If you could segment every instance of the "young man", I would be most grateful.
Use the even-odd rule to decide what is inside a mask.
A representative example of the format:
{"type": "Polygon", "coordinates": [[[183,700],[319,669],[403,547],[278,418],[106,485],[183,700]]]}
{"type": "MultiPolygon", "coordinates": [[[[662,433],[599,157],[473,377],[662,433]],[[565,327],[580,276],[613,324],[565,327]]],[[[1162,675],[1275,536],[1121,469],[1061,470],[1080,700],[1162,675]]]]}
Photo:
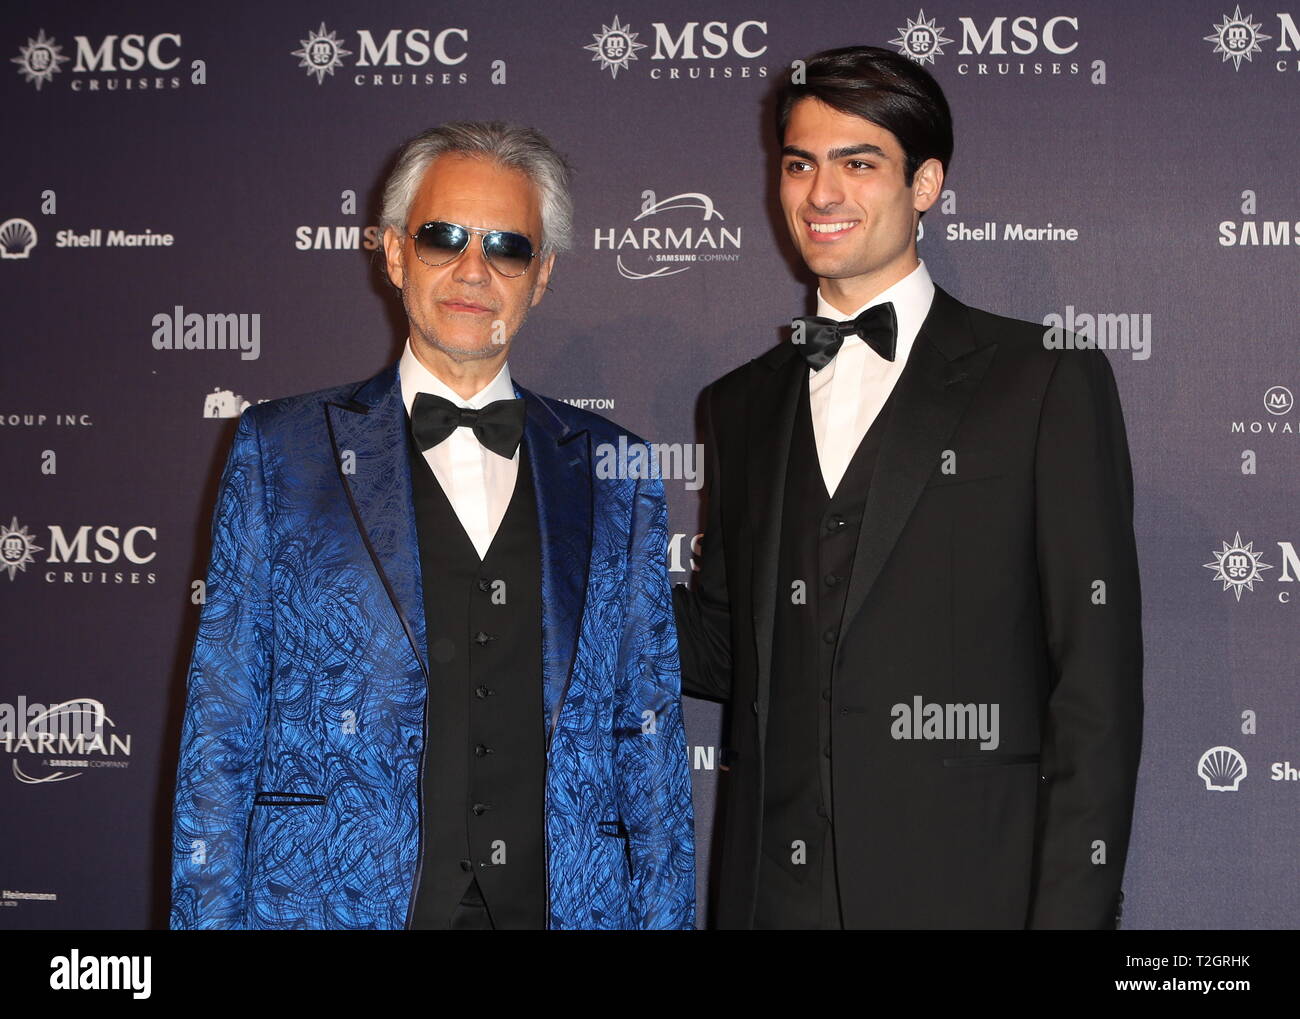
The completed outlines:
{"type": "Polygon", "coordinates": [[[972,927],[1107,927],[1116,924],[1140,746],[1142,638],[1129,454],[1115,382],[1100,350],[1053,350],[1044,345],[1043,327],[970,308],[933,284],[916,251],[917,223],[939,197],[953,146],[949,109],[938,85],[920,66],[882,49],[863,47],[819,53],[777,96],[781,207],[793,241],[818,282],[818,316],[795,321],[792,339],[713,383],[702,395],[710,482],[702,561],[695,590],[674,589],[686,693],[730,701],[729,767],[717,904],[718,925],[743,928],[972,927]]]}

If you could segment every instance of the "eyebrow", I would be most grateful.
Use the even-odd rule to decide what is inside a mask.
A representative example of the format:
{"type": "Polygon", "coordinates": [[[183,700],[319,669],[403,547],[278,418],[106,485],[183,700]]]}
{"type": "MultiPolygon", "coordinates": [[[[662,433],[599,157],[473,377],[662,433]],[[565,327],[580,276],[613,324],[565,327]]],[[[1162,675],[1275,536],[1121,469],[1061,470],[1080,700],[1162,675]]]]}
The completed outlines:
{"type": "MultiPolygon", "coordinates": [[[[827,160],[832,161],[857,155],[868,154],[888,161],[888,155],[878,146],[868,143],[859,144],[832,149],[827,152],[827,160]]],[[[810,152],[793,146],[785,145],[782,150],[782,156],[795,156],[809,161],[816,162],[818,158],[810,152]]]]}

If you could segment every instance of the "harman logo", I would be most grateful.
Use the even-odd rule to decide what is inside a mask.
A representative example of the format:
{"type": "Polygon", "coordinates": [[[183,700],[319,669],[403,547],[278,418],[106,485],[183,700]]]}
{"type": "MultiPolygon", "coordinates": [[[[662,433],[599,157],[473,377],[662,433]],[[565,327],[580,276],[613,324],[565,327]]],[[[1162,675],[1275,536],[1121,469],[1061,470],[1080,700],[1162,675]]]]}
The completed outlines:
{"type": "Polygon", "coordinates": [[[19,72],[27,82],[34,84],[38,92],[44,83],[52,81],[54,74],[62,71],[61,64],[68,62],[71,58],[62,54],[62,47],[52,38],[46,37],[42,28],[35,39],[28,38],[26,46],[20,47],[19,56],[10,59],[19,66],[19,72]]]}
{"type": "Polygon", "coordinates": [[[1200,758],[1196,769],[1198,776],[1204,780],[1206,789],[1212,791],[1238,791],[1241,782],[1247,775],[1247,766],[1241,754],[1231,747],[1225,746],[1217,746],[1206,751],[1200,758]]]}
{"type": "Polygon", "coordinates": [[[942,46],[955,40],[943,36],[944,28],[935,26],[937,19],[926,20],[924,10],[921,9],[915,21],[909,18],[905,26],[898,28],[900,36],[889,41],[898,47],[901,54],[920,64],[934,64],[936,56],[943,56],[942,46]]]}
{"type": "Polygon", "coordinates": [[[1235,70],[1239,71],[1243,59],[1250,62],[1254,54],[1263,52],[1259,43],[1273,38],[1260,32],[1263,23],[1254,23],[1252,14],[1242,15],[1238,4],[1231,16],[1224,14],[1222,23],[1213,26],[1214,32],[1203,39],[1214,44],[1213,53],[1222,54],[1222,62],[1233,61],[1235,70]]]}
{"type": "Polygon", "coordinates": [[[742,228],[710,224],[725,220],[708,195],[701,193],[685,193],[658,200],[652,190],[642,191],[642,208],[633,223],[683,210],[697,212],[704,225],[699,227],[690,222],[682,223],[670,215],[652,221],[661,225],[629,226],[620,233],[617,228],[594,229],[594,251],[609,250],[616,252],[616,268],[624,278],[638,280],[676,275],[702,262],[733,262],[739,260],[742,228]],[[641,271],[633,266],[638,261],[648,263],[648,271],[641,271]]]}
{"type": "Polygon", "coordinates": [[[593,34],[594,42],[583,48],[594,53],[592,60],[600,62],[600,70],[609,70],[615,80],[619,70],[628,71],[629,61],[637,59],[636,50],[645,49],[647,45],[637,41],[638,34],[631,31],[630,26],[621,25],[617,14],[612,25],[602,25],[600,34],[593,34]]]}
{"type": "Polygon", "coordinates": [[[11,218],[0,225],[0,259],[27,259],[31,250],[37,245],[38,240],[35,228],[29,221],[21,218],[11,218]]]}
{"type": "MultiPolygon", "coordinates": [[[[175,70],[180,63],[181,34],[171,32],[161,32],[151,35],[135,33],[105,35],[96,41],[85,35],[74,36],[75,60],[70,74],[85,76],[68,78],[69,88],[74,91],[84,91],[153,90],[181,87],[179,76],[157,73],[175,70]]],[[[35,39],[29,38],[12,62],[18,65],[19,73],[39,91],[43,85],[52,81],[55,74],[64,70],[61,65],[74,58],[64,55],[61,46],[41,29],[35,39]]]]}
{"type": "Polygon", "coordinates": [[[13,517],[9,526],[0,525],[0,572],[7,572],[10,580],[14,579],[17,572],[26,570],[27,565],[35,564],[34,552],[44,551],[42,547],[35,544],[35,536],[29,532],[13,517]]]}
{"type": "Polygon", "coordinates": [[[128,768],[131,754],[132,735],[107,731],[118,728],[99,700],[86,697],[48,705],[28,701],[25,695],[19,695],[14,703],[0,703],[0,750],[11,755],[11,772],[20,783],[33,785],[59,782],[78,777],[93,768],[128,768]]]}
{"type": "Polygon", "coordinates": [[[1238,531],[1231,545],[1225,541],[1221,551],[1212,551],[1215,562],[1203,564],[1203,568],[1215,570],[1214,581],[1223,583],[1223,592],[1232,589],[1239,603],[1243,589],[1253,591],[1255,581],[1262,581],[1261,571],[1274,567],[1261,561],[1262,552],[1253,552],[1253,542],[1243,543],[1238,531]]]}
{"type": "Polygon", "coordinates": [[[299,59],[298,66],[319,85],[349,63],[345,58],[356,57],[351,63],[355,68],[403,68],[396,72],[361,71],[352,75],[352,85],[359,86],[463,84],[469,80],[466,72],[412,70],[426,67],[431,61],[446,68],[461,64],[467,59],[468,29],[449,27],[436,32],[426,28],[392,29],[382,33],[360,28],[356,32],[355,50],[346,48],[343,39],[322,22],[317,30],[308,30],[307,37],[299,40],[299,49],[290,52],[299,59]]]}

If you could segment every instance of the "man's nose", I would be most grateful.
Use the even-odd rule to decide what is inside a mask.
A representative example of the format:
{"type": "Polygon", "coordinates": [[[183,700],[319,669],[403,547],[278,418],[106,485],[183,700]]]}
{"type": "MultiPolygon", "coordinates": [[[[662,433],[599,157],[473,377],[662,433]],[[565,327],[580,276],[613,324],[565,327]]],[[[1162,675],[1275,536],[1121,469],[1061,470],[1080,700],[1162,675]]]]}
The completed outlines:
{"type": "Polygon", "coordinates": [[[491,270],[485,259],[482,246],[482,235],[472,234],[465,251],[459,256],[454,264],[453,277],[455,281],[471,285],[483,285],[490,281],[491,270]]]}
{"type": "Polygon", "coordinates": [[[816,172],[808,194],[808,202],[823,214],[830,212],[844,200],[844,193],[839,181],[837,175],[827,169],[821,169],[816,172]]]}

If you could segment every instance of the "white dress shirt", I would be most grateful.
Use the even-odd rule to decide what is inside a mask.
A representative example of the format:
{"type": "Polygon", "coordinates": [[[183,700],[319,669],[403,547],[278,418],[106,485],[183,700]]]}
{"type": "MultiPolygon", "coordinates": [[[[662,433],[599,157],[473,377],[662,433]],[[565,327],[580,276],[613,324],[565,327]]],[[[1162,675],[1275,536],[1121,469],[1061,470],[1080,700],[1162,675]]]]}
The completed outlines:
{"type": "MultiPolygon", "coordinates": [[[[483,447],[470,427],[458,427],[443,441],[424,451],[424,456],[478,554],[483,559],[506,512],[516,484],[520,452],[516,450],[513,458],[507,459],[483,447]]],[[[503,363],[501,369],[489,384],[469,399],[464,399],[427,369],[415,356],[408,338],[398,369],[403,399],[409,419],[416,394],[423,392],[443,397],[458,406],[479,409],[496,400],[516,399],[507,365],[503,363]]]]}
{"type": "Polygon", "coordinates": [[[828,303],[819,290],[817,315],[838,321],[850,320],[874,305],[892,301],[897,321],[897,335],[894,362],[885,360],[856,335],[846,337],[835,357],[820,371],[809,370],[809,392],[816,447],[827,492],[833,496],[854,454],[885,403],[902,372],[911,349],[932,302],[935,287],[922,259],[913,271],[852,313],[844,314],[828,303]]]}

